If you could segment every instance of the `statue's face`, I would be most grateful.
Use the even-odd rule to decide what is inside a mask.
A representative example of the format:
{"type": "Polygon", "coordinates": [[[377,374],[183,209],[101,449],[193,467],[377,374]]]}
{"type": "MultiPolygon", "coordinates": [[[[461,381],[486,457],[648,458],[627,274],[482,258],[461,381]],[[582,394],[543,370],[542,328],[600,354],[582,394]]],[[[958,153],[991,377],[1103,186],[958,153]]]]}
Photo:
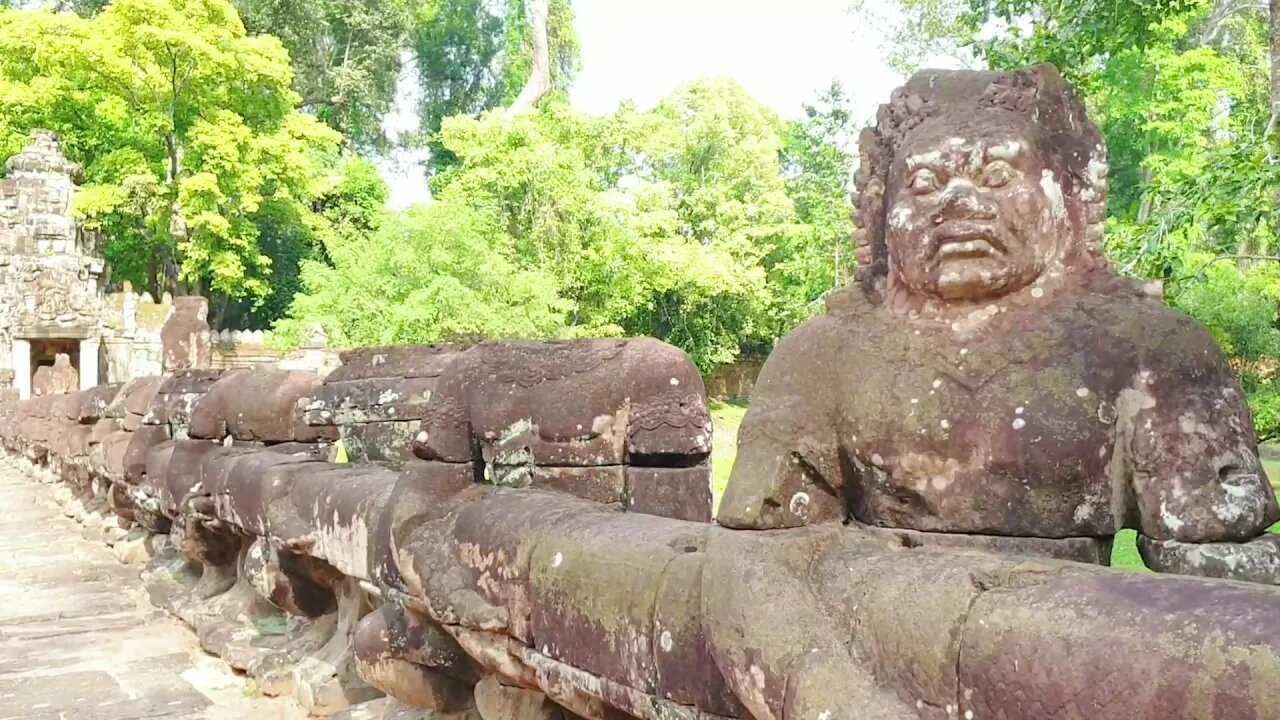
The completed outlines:
{"type": "Polygon", "coordinates": [[[1033,284],[1058,257],[1068,226],[1064,194],[1059,179],[1040,162],[1029,139],[1007,132],[973,132],[958,138],[934,132],[907,138],[889,175],[886,234],[895,282],[906,285],[913,294],[953,301],[992,299],[1033,284]]]}

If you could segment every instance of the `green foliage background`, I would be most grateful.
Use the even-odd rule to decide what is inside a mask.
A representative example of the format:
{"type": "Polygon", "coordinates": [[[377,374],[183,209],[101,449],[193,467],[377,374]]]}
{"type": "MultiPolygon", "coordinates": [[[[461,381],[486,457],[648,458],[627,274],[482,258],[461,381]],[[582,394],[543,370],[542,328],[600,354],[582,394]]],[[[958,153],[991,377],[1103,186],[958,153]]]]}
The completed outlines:
{"type": "Polygon", "coordinates": [[[337,235],[326,241],[326,260],[305,265],[302,292],[279,330],[290,338],[317,321],[344,344],[469,340],[497,335],[575,337],[609,335],[654,335],[686,349],[703,370],[733,360],[742,350],[767,350],[773,339],[816,310],[815,300],[833,287],[837,251],[848,259],[849,215],[845,175],[850,164],[838,137],[850,124],[839,87],[801,123],[787,124],[730,80],[712,79],[686,84],[648,113],[627,105],[605,117],[584,116],[553,97],[535,113],[512,118],[499,109],[478,117],[456,116],[445,120],[438,140],[453,162],[432,179],[433,203],[401,217],[387,217],[373,238],[337,235]]]}
{"type": "Polygon", "coordinates": [[[729,79],[704,79],[682,86],[650,111],[626,105],[602,118],[575,112],[566,99],[580,57],[569,0],[549,0],[552,91],[534,112],[513,116],[506,110],[532,72],[532,45],[524,0],[165,0],[66,0],[55,11],[0,10],[0,157],[20,151],[32,127],[62,132],[68,154],[87,168],[76,209],[88,227],[102,233],[115,280],[141,289],[210,295],[215,323],[223,327],[275,327],[282,343],[295,342],[318,323],[337,344],[471,341],[494,336],[561,337],[651,334],[684,348],[706,372],[744,352],[766,353],[776,338],[818,310],[820,297],[851,274],[849,185],[854,128],[843,89],[834,86],[793,122],[784,121],[729,79]],[[395,148],[381,124],[394,103],[398,79],[417,76],[423,133],[398,142],[429,146],[432,204],[400,213],[386,211],[387,190],[369,161],[395,148]]]}

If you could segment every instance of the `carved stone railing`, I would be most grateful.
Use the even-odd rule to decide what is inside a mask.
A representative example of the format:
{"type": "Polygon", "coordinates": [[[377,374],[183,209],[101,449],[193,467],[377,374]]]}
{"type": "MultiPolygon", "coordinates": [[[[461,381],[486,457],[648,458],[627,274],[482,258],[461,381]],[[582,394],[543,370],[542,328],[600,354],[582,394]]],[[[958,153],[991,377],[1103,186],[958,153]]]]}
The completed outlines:
{"type": "Polygon", "coordinates": [[[589,718],[1052,717],[1135,718],[1270,717],[1280,678],[1280,592],[1262,586],[1128,574],[1080,564],[904,546],[897,537],[833,525],[769,532],[727,530],[709,524],[709,418],[698,375],[683,354],[657,342],[638,340],[541,345],[491,344],[465,351],[408,347],[353,351],[327,380],[299,370],[182,370],[168,376],[0,405],[0,435],[9,454],[61,479],[65,501],[127,560],[152,555],[142,575],[155,602],[192,625],[205,647],[254,677],[265,692],[292,696],[315,715],[394,716],[395,707],[478,713],[486,720],[571,714],[589,718]],[[331,463],[339,438],[352,463],[331,463]]]}

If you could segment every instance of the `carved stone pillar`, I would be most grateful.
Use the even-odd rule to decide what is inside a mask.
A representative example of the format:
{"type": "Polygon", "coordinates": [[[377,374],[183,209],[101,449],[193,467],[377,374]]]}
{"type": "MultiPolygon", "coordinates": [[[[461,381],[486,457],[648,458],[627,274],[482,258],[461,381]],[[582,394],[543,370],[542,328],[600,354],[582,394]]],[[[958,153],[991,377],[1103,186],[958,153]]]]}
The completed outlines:
{"type": "Polygon", "coordinates": [[[14,387],[19,391],[20,399],[30,399],[32,390],[31,349],[29,341],[22,339],[14,339],[12,345],[12,362],[15,373],[14,387]]]}
{"type": "Polygon", "coordinates": [[[99,384],[99,359],[100,339],[96,337],[80,341],[79,348],[80,367],[79,372],[79,386],[82,391],[94,388],[99,384]]]}

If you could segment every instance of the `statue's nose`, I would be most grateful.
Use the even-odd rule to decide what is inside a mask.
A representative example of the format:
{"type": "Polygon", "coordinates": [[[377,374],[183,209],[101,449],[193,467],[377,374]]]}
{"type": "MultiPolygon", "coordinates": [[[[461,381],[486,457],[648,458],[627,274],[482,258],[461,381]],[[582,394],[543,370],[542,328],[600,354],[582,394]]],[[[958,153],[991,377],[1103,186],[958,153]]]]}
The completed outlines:
{"type": "Polygon", "coordinates": [[[996,215],[994,206],[982,198],[976,186],[969,180],[962,178],[953,178],[944,189],[941,198],[941,206],[942,216],[948,219],[994,219],[996,215]]]}

